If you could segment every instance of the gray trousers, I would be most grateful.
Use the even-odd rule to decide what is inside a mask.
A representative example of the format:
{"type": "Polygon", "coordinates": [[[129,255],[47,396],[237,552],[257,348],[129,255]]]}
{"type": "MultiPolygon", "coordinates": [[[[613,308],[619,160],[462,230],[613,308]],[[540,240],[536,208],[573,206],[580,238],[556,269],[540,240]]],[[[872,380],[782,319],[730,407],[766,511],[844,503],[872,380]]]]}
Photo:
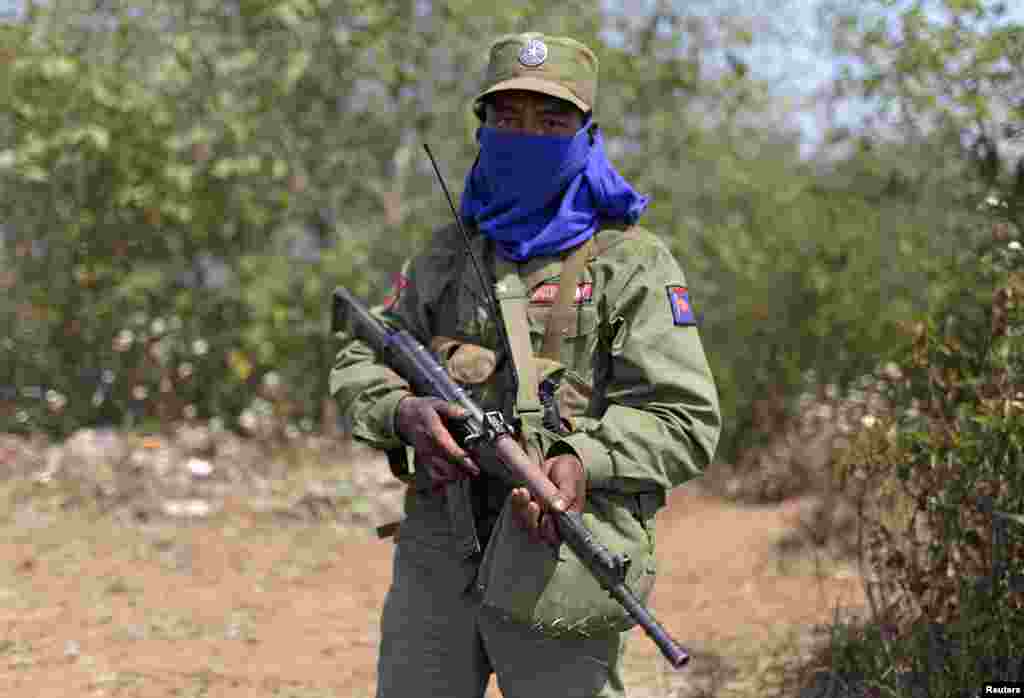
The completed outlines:
{"type": "Polygon", "coordinates": [[[505,698],[624,698],[621,674],[625,635],[618,633],[585,638],[547,638],[527,626],[504,620],[496,610],[483,606],[473,586],[475,563],[460,561],[446,549],[447,521],[441,498],[410,490],[406,517],[395,552],[392,584],[386,595],[381,624],[381,640],[378,667],[377,698],[435,697],[440,698],[482,698],[492,672],[505,698]]]}

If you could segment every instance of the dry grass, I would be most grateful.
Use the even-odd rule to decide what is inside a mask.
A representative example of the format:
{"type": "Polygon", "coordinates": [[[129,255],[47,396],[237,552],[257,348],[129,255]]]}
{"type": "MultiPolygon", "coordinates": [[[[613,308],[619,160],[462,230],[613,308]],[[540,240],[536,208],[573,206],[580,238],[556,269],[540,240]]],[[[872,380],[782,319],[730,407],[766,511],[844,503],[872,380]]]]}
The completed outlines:
{"type": "MultiPolygon", "coordinates": [[[[78,485],[56,482],[46,485],[20,480],[0,483],[0,611],[5,639],[0,642],[0,695],[156,697],[160,696],[338,698],[372,696],[379,610],[390,576],[391,544],[375,540],[344,518],[295,516],[289,507],[257,505],[228,497],[215,515],[194,521],[129,520],[78,485]]],[[[665,625],[694,651],[690,667],[680,673],[670,670],[650,642],[635,630],[625,662],[631,698],[744,698],[797,695],[797,671],[826,635],[819,629],[839,603],[857,602],[856,581],[847,563],[822,552],[800,528],[791,505],[747,507],[691,491],[679,493],[659,522],[661,576],[652,603],[665,625]]],[[[276,502],[294,502],[303,493],[305,464],[274,487],[276,502]]]]}

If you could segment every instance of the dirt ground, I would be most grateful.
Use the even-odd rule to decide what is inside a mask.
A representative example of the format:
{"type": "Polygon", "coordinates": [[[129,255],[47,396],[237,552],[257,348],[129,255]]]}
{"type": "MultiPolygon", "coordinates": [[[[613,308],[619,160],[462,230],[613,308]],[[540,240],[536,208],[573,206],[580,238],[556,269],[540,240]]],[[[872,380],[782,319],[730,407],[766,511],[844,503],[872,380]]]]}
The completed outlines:
{"type": "MultiPolygon", "coordinates": [[[[238,505],[210,520],[184,525],[124,525],[103,516],[19,516],[0,529],[0,695],[50,698],[81,696],[358,698],[373,695],[379,611],[389,582],[392,544],[328,522],[317,525],[263,519],[238,505]]],[[[632,697],[764,696],[781,662],[794,661],[821,637],[812,628],[832,620],[837,609],[855,609],[864,604],[859,579],[850,565],[816,557],[806,549],[781,555],[777,543],[795,531],[802,502],[742,508],[689,486],[676,491],[658,520],[660,574],[652,604],[663,623],[695,654],[691,666],[680,672],[670,671],[647,639],[634,630],[626,665],[632,697]]],[[[493,682],[487,698],[501,696],[493,682]]]]}

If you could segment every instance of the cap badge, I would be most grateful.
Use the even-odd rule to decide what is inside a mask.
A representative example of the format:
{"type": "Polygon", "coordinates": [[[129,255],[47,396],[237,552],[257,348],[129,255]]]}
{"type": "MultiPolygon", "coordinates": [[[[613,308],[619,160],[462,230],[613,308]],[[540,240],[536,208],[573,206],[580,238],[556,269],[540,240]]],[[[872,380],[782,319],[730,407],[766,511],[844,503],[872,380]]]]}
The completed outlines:
{"type": "Polygon", "coordinates": [[[542,41],[538,39],[530,39],[522,48],[519,54],[519,61],[523,66],[530,67],[536,67],[544,63],[547,57],[548,51],[546,44],[542,41]]]}

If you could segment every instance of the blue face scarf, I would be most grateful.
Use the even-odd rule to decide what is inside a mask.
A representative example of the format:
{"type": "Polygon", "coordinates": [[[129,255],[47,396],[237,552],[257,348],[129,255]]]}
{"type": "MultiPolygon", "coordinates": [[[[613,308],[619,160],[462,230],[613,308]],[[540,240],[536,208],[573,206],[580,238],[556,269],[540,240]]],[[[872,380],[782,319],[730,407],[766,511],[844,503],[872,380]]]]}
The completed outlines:
{"type": "Polygon", "coordinates": [[[497,252],[506,259],[521,261],[537,256],[553,255],[578,245],[593,235],[601,219],[622,220],[629,224],[635,223],[650,200],[637,193],[619,174],[607,159],[600,131],[588,121],[574,136],[547,136],[506,132],[482,126],[476,134],[480,149],[477,161],[467,176],[461,202],[461,217],[466,221],[473,222],[484,235],[494,241],[497,252]]]}

